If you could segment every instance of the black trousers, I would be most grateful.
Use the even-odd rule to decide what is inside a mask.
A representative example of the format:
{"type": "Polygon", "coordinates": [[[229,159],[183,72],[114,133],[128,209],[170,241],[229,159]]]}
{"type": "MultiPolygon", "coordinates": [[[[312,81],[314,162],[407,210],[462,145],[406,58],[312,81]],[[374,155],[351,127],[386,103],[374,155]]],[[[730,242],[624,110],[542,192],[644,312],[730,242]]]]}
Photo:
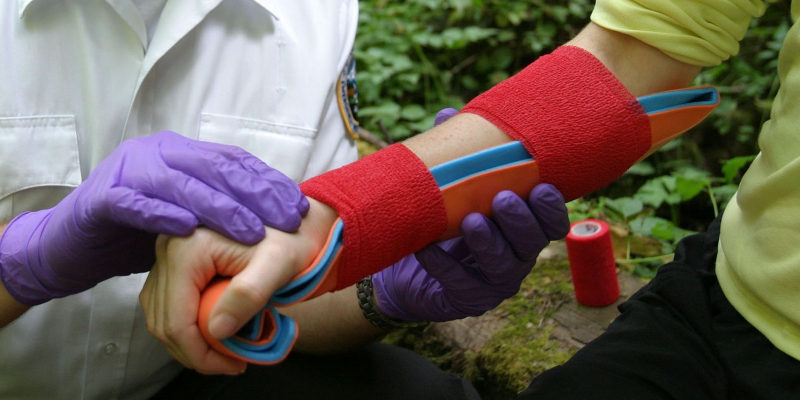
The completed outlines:
{"type": "Polygon", "coordinates": [[[313,356],[293,353],[283,362],[274,366],[262,366],[250,365],[244,374],[237,376],[204,376],[187,369],[152,399],[162,400],[247,399],[355,399],[400,400],[433,399],[480,399],[479,395],[470,383],[456,375],[444,372],[423,357],[409,350],[381,343],[376,343],[346,354],[326,356],[313,356]]]}
{"type": "MultiPolygon", "coordinates": [[[[674,261],[661,267],[656,277],[627,301],[620,306],[621,315],[610,325],[607,331],[580,351],[566,363],[542,374],[520,395],[521,399],[744,399],[800,399],[800,362],[777,349],[733,308],[722,293],[714,271],[719,233],[719,218],[705,232],[686,238],[679,244],[674,261]]],[[[800,307],[800,287],[798,301],[800,307]]]]}
{"type": "MultiPolygon", "coordinates": [[[[704,233],[686,238],[679,244],[674,261],[661,267],[656,277],[620,306],[621,315],[611,324],[606,332],[585,347],[566,363],[538,376],[518,398],[523,399],[674,399],[678,400],[707,399],[777,400],[800,399],[800,362],[782,353],[737,313],[721,292],[714,270],[719,232],[719,219],[704,233]]],[[[443,372],[416,353],[383,344],[375,344],[359,351],[337,356],[321,357],[292,354],[283,364],[272,367],[249,367],[246,374],[236,377],[219,376],[209,377],[186,371],[157,395],[156,399],[338,399],[477,399],[478,395],[470,384],[457,376],[443,372]]]]}

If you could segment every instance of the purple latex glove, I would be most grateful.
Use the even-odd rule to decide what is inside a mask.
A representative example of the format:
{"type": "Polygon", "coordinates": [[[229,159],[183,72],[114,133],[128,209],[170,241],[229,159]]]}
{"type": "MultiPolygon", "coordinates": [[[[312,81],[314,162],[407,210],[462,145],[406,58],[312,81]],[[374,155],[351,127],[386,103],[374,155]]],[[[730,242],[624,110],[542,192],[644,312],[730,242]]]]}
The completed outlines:
{"type": "Polygon", "coordinates": [[[493,308],[517,292],[522,281],[532,268],[539,253],[550,241],[563,238],[569,230],[569,220],[563,196],[553,185],[541,184],[532,189],[527,203],[513,192],[501,191],[492,201],[493,216],[491,220],[476,212],[464,218],[461,225],[462,237],[432,245],[371,276],[378,307],[385,316],[404,321],[445,321],[480,315],[493,308]]]}
{"type": "Polygon", "coordinates": [[[201,223],[232,239],[253,245],[265,237],[264,225],[287,231],[296,230],[310,205],[296,183],[240,148],[190,139],[171,132],[162,132],[152,136],[126,141],[96,167],[87,179],[52,209],[20,214],[7,227],[0,240],[0,277],[9,293],[20,303],[32,305],[85,290],[110,277],[149,270],[155,259],[154,245],[157,234],[188,235],[201,223]]]}

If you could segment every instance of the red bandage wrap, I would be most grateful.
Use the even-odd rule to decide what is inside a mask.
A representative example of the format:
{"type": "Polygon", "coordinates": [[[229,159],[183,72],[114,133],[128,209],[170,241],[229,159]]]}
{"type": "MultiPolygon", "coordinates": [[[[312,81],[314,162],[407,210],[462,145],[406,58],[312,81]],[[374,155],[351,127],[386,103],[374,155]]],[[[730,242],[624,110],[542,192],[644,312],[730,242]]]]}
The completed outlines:
{"type": "Polygon", "coordinates": [[[403,257],[420,249],[439,238],[447,227],[447,216],[440,189],[425,164],[402,144],[395,144],[353,163],[305,181],[300,185],[303,193],[334,208],[344,223],[343,244],[335,290],[350,286],[362,278],[398,261],[403,257]]]}
{"type": "Polygon", "coordinates": [[[541,182],[553,183],[568,201],[604,187],[619,177],[649,150],[651,143],[650,125],[646,113],[638,102],[603,64],[587,51],[573,46],[563,46],[550,54],[541,57],[520,72],[472,100],[461,111],[480,115],[520,142],[538,162],[541,182]]]}

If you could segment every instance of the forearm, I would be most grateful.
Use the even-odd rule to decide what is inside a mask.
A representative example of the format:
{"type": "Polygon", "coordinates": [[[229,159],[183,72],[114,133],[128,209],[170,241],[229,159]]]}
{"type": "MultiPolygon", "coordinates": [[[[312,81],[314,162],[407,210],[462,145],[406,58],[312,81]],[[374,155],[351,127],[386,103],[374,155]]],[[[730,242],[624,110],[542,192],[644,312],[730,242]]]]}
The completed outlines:
{"type": "Polygon", "coordinates": [[[294,319],[299,328],[299,336],[294,350],[305,353],[320,354],[344,351],[381,338],[385,332],[375,327],[366,320],[361,312],[358,302],[355,285],[342,290],[325,294],[316,298],[285,308],[280,309],[280,312],[294,319]]]}
{"type": "MultiPolygon", "coordinates": [[[[638,96],[687,86],[699,72],[699,67],[677,61],[654,48],[630,36],[610,31],[591,23],[567,44],[585,49],[599,59],[634,96],[638,96]]],[[[479,116],[470,114],[459,114],[437,127],[407,140],[403,143],[429,167],[472,153],[508,142],[512,140],[503,131],[479,116]]]]}
{"type": "Polygon", "coordinates": [[[591,23],[567,44],[582,48],[588,51],[598,58],[635,97],[657,92],[685,87],[691,82],[700,71],[700,67],[679,61],[667,55],[655,48],[631,36],[606,29],[591,23]]]}
{"type": "MultiPolygon", "coordinates": [[[[18,302],[10,295],[1,281],[0,282],[0,329],[13,321],[25,312],[29,307],[26,306],[18,302]]],[[[7,224],[0,225],[0,237],[2,236],[7,224]]]]}

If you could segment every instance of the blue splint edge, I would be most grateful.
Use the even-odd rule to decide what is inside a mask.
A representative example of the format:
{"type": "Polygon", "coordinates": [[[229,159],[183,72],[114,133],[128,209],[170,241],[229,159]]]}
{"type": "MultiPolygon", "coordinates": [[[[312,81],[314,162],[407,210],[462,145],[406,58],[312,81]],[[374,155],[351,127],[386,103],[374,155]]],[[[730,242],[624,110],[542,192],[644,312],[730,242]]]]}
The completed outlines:
{"type": "Polygon", "coordinates": [[[719,94],[713,87],[701,87],[695,88],[664,92],[640,97],[637,99],[647,114],[652,114],[693,106],[713,105],[719,102],[719,94]]]}
{"type": "Polygon", "coordinates": [[[323,255],[315,266],[305,274],[276,291],[270,299],[271,303],[278,305],[288,305],[300,300],[316,288],[325,276],[325,272],[329,269],[335,257],[341,248],[343,243],[343,230],[344,226],[343,221],[338,220],[338,223],[334,226],[330,245],[324,251],[323,255]]]}
{"type": "Polygon", "coordinates": [[[274,306],[266,306],[275,318],[276,323],[275,330],[275,335],[269,343],[256,345],[237,339],[240,337],[251,340],[257,340],[260,328],[261,318],[264,318],[259,313],[245,331],[241,331],[235,336],[225,339],[221,341],[226,347],[238,355],[250,360],[265,363],[275,363],[286,357],[292,347],[297,331],[296,323],[290,318],[278,313],[274,306]]]}

